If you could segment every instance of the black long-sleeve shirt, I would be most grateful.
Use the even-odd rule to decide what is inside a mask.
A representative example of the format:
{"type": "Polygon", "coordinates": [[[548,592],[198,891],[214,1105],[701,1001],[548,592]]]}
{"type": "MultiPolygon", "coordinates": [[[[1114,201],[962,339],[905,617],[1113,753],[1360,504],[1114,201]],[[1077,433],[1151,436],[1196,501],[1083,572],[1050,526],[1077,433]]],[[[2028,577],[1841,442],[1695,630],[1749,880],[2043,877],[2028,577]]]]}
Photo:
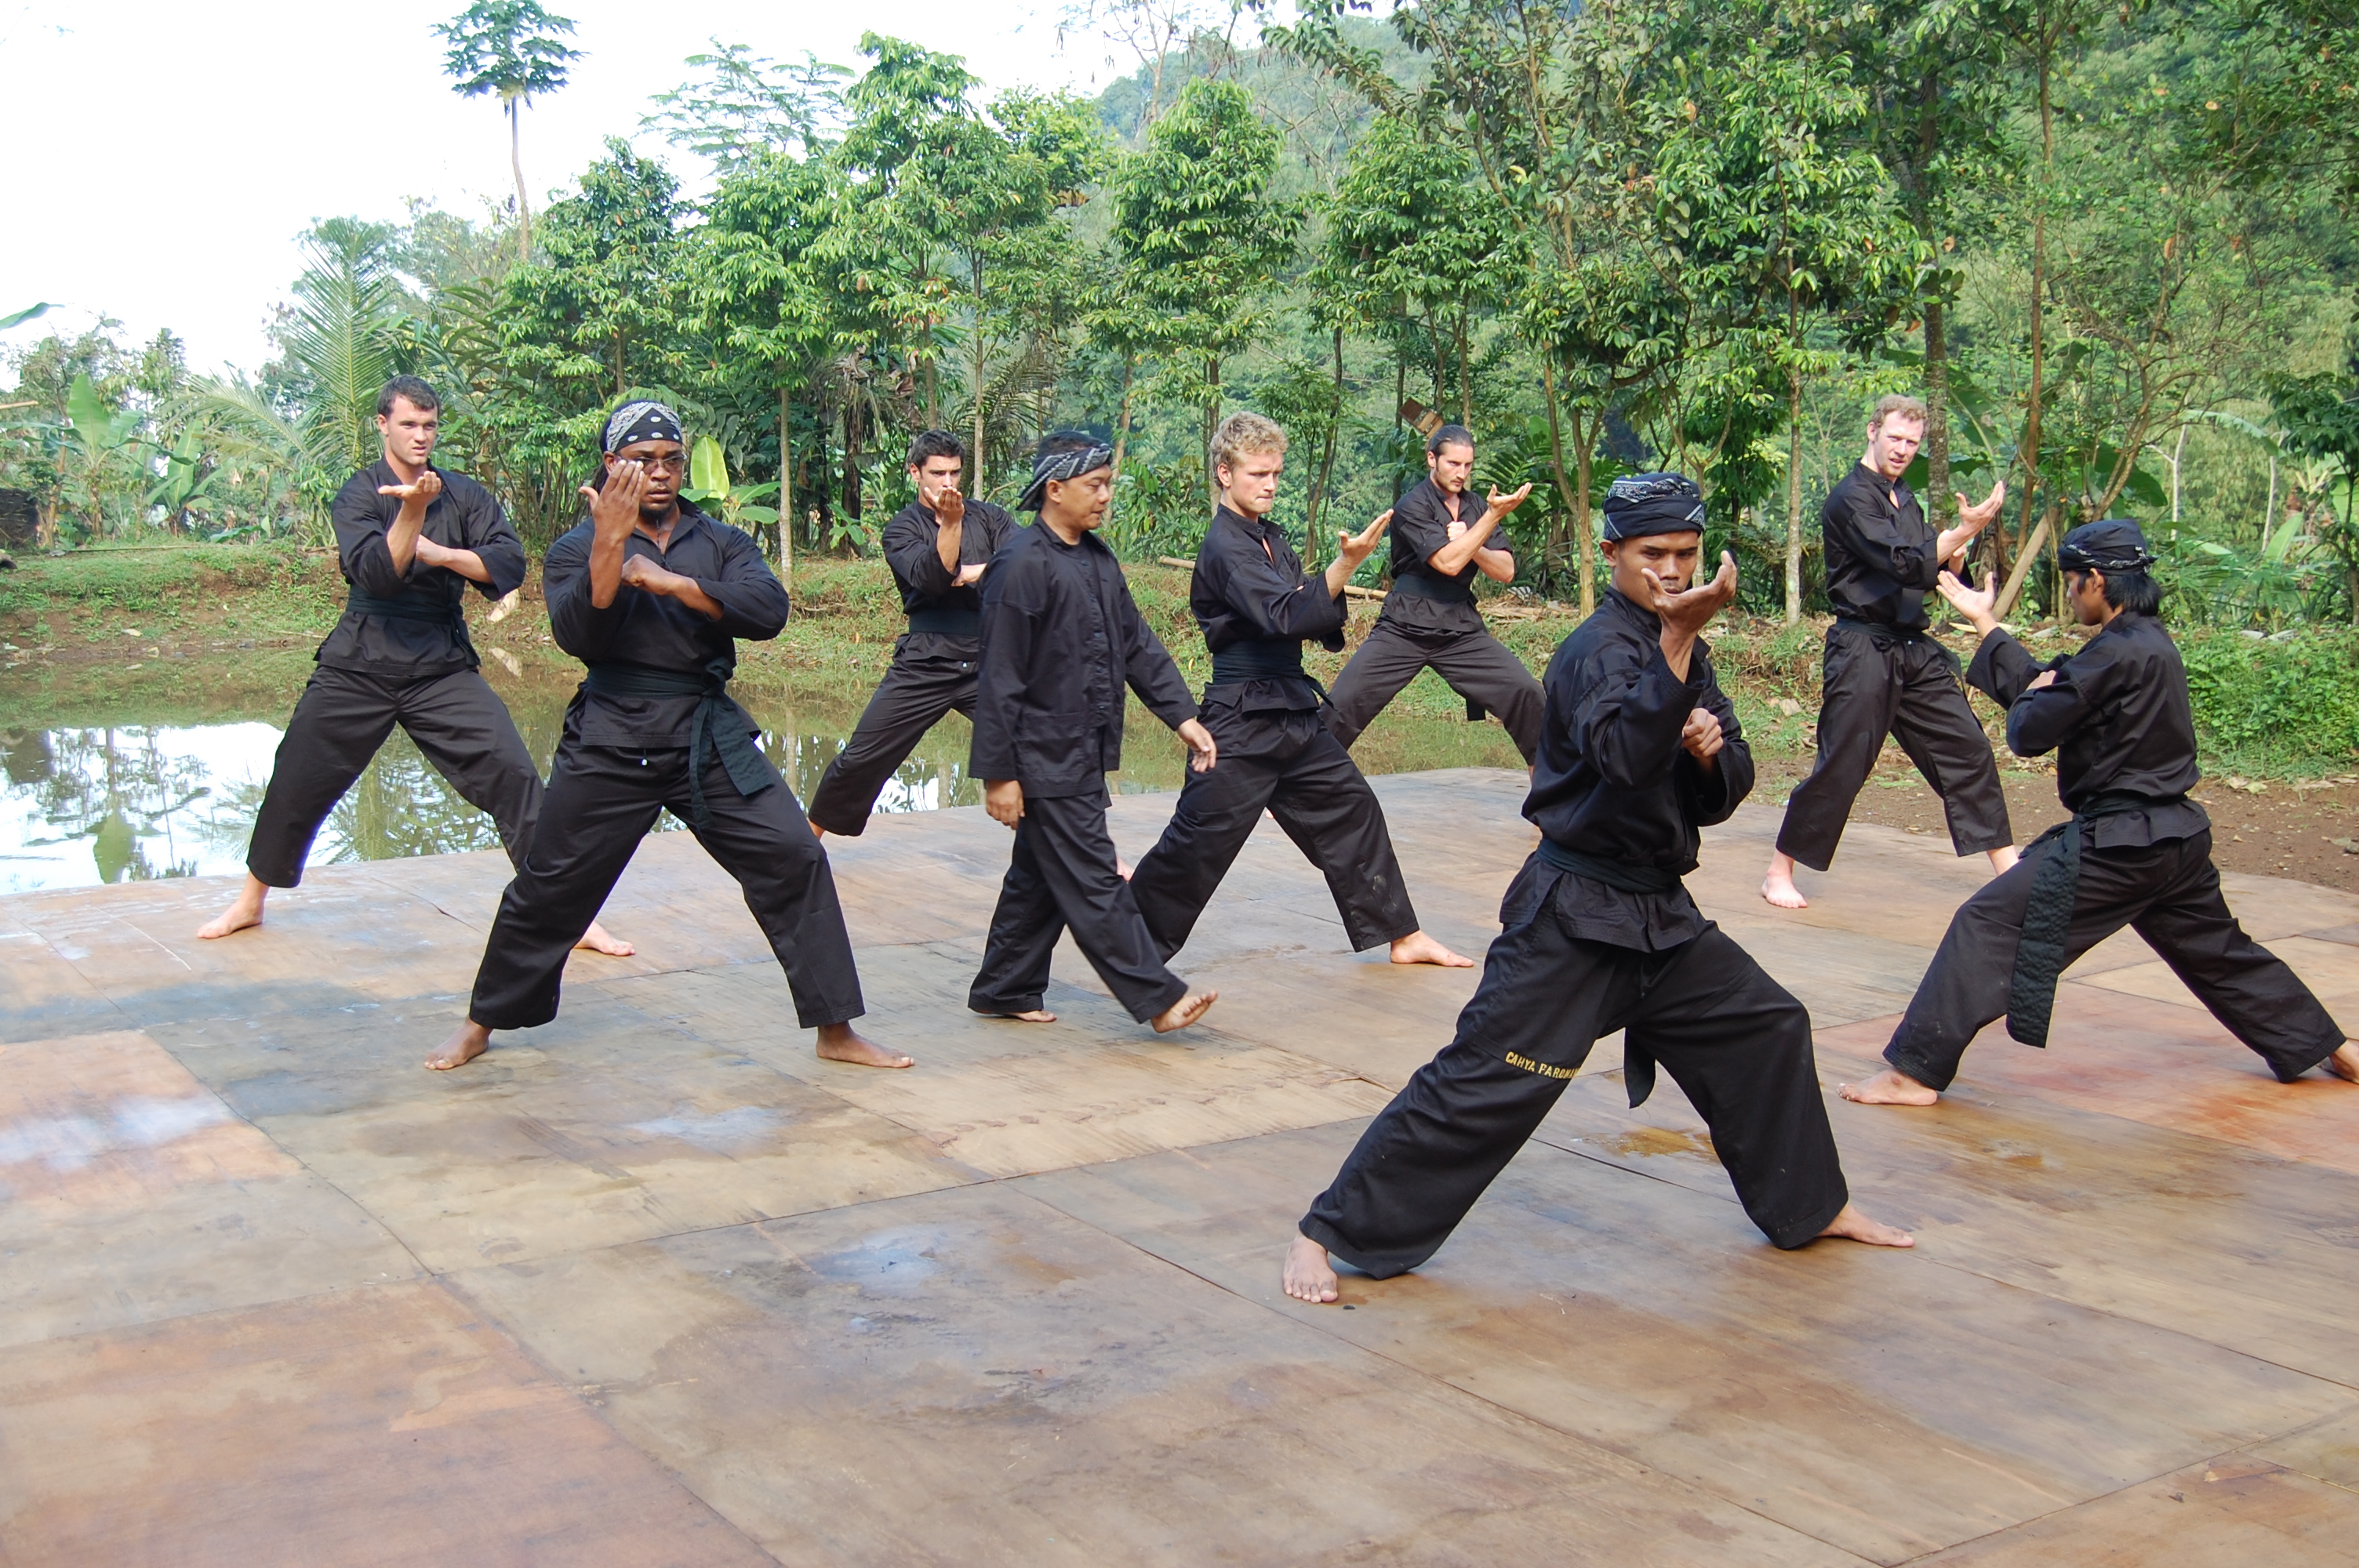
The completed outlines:
{"type": "Polygon", "coordinates": [[[1827,593],[1838,616],[1913,632],[1929,627],[1925,595],[1936,588],[1942,564],[1938,555],[1939,537],[1909,486],[1874,472],[1860,463],[1830,492],[1821,511],[1827,593]]]}
{"type": "Polygon", "coordinates": [[[972,773],[986,781],[1017,779],[1027,795],[1045,797],[1093,794],[1104,788],[1103,773],[1120,768],[1126,685],[1165,723],[1175,729],[1197,715],[1194,700],[1176,665],[1137,610],[1115,557],[1093,534],[1068,546],[1043,522],[1019,529],[983,579],[981,654],[971,756],[972,773]]]}
{"type": "Polygon", "coordinates": [[[2060,796],[2074,811],[2096,794],[2125,793],[2155,798],[2154,806],[2098,817],[2085,828],[2099,848],[2136,847],[2193,836],[2210,827],[2203,807],[2183,797],[2201,779],[2187,677],[2180,654],[2165,626],[2152,618],[2125,611],[2077,651],[2043,665],[2002,628],[1984,638],[1967,673],[1968,682],[2007,708],[2008,747],[2021,756],[2038,756],[2055,749],[2060,796]],[[2058,678],[2041,690],[2027,689],[2039,674],[2052,667],[2058,678]]]}
{"type": "MultiPolygon", "coordinates": [[[[378,486],[403,482],[382,459],[349,478],[331,508],[342,573],[355,591],[376,599],[413,600],[427,608],[462,615],[469,578],[413,558],[408,572],[396,571],[385,536],[400,512],[399,499],[378,494],[378,486]]],[[[419,678],[476,667],[477,659],[461,632],[448,623],[348,610],[315,654],[321,665],[401,679],[419,678]]],[[[437,469],[444,489],[428,506],[419,536],[444,546],[476,553],[491,579],[476,587],[495,600],[522,584],[527,568],[523,548],[497,501],[486,488],[462,473],[437,469]]]]}
{"type": "MultiPolygon", "coordinates": [[[[1694,643],[1687,680],[1677,678],[1660,650],[1660,618],[1610,588],[1598,610],[1561,643],[1544,676],[1545,725],[1524,814],[1549,839],[1576,854],[1647,871],[1683,876],[1699,863],[1700,828],[1727,820],[1753,786],[1755,765],[1731,704],[1717,684],[1705,642],[1694,643]],[[1721,725],[1724,743],[1711,765],[1701,763],[1684,749],[1680,737],[1693,709],[1712,712],[1721,725]]],[[[1684,888],[1659,893],[1627,892],[1585,877],[1592,896],[1579,936],[1617,946],[1658,951],[1701,935],[1706,923],[1684,888]]]]}
{"type": "MultiPolygon", "coordinates": [[[[883,554],[900,590],[906,613],[945,611],[978,614],[981,607],[981,584],[954,585],[954,574],[942,566],[938,548],[939,522],[934,513],[914,500],[888,522],[880,539],[883,554]]],[[[965,502],[961,537],[960,566],[986,565],[1012,539],[1019,526],[1007,513],[987,503],[970,499],[965,502]]]]}
{"type": "Polygon", "coordinates": [[[1395,505],[1389,528],[1393,588],[1386,597],[1380,617],[1419,630],[1476,633],[1484,629],[1472,588],[1481,571],[1472,559],[1455,574],[1441,574],[1431,564],[1431,557],[1451,542],[1447,528],[1454,521],[1471,526],[1483,517],[1487,505],[1469,490],[1456,496],[1457,514],[1450,510],[1451,499],[1430,478],[1418,482],[1395,505]]]}
{"type": "MultiPolygon", "coordinates": [[[[724,612],[716,622],[673,599],[623,584],[609,608],[592,605],[589,561],[595,528],[587,517],[552,545],[544,564],[544,593],[557,645],[587,665],[613,661],[700,676],[716,657],[735,663],[735,639],[769,640],[778,635],[789,615],[789,600],[751,536],[735,527],[717,522],[683,500],[668,549],[659,551],[648,535],[636,531],[625,543],[625,558],[642,555],[668,571],[693,579],[724,612]]],[[[658,749],[689,746],[699,697],[620,697],[585,689],[576,698],[582,741],[592,745],[658,749]]],[[[738,709],[749,731],[756,726],[738,709]]]]}
{"type": "MultiPolygon", "coordinates": [[[[1299,660],[1300,643],[1312,640],[1330,652],[1342,651],[1347,610],[1343,597],[1328,593],[1323,574],[1307,574],[1287,535],[1266,519],[1248,520],[1223,505],[1208,528],[1191,577],[1190,609],[1218,665],[1223,653],[1260,654],[1279,661],[1299,660]]],[[[1244,711],[1316,709],[1321,698],[1307,679],[1280,677],[1223,681],[1217,668],[1205,702],[1233,701],[1244,711]]]]}

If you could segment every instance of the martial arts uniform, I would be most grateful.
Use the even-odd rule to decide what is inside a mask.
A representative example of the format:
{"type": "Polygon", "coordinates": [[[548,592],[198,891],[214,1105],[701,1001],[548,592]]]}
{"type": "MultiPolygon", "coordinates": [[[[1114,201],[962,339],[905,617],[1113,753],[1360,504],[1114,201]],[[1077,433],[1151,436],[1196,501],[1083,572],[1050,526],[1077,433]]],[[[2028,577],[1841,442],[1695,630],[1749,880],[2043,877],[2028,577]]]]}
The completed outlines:
{"type": "Polygon", "coordinates": [[[2124,611],[2077,652],[2055,661],[2056,683],[2037,692],[2027,688],[2044,668],[2002,629],[1984,638],[1967,675],[1974,686],[2008,708],[2007,743],[2021,756],[2057,751],[2060,794],[2074,818],[2035,841],[2014,868],[1986,884],[1959,909],[1884,1056],[1894,1067],[1930,1089],[1947,1088],[1968,1045],[1982,1029],[2004,1014],[2016,1038],[2044,1046],[2057,978],[2064,967],[2126,925],[2137,932],[2224,1026],[2265,1060],[2279,1080],[2291,1081],[2337,1050],[2346,1036],[2293,970],[2244,933],[2225,904],[2212,858],[2209,816],[2185,795],[2200,779],[2186,676],[2175,644],[2159,621],[2124,611]]]}
{"type": "Polygon", "coordinates": [[[1344,598],[1328,594],[1322,574],[1305,574],[1291,544],[1268,520],[1250,521],[1223,506],[1209,527],[1192,574],[1190,605],[1212,655],[1212,676],[1197,715],[1216,741],[1219,762],[1212,771],[1189,773],[1173,816],[1155,849],[1140,861],[1129,885],[1163,957],[1180,949],[1266,809],[1325,876],[1355,951],[1384,945],[1419,930],[1379,804],[1361,773],[1322,720],[1321,691],[1301,668],[1301,644],[1306,638],[1340,651],[1346,611],[1344,598]]]}
{"type": "Polygon", "coordinates": [[[1069,546],[1043,522],[1019,530],[983,579],[981,656],[970,772],[985,782],[1015,779],[1022,784],[1024,810],[969,1006],[979,1013],[1011,1014],[1041,1009],[1057,936],[1066,928],[1115,999],[1141,1022],[1157,1017],[1187,995],[1187,985],[1166,967],[1118,865],[1105,819],[1110,802],[1103,774],[1120,767],[1126,684],[1162,721],[1175,729],[1195,716],[1195,705],[1177,666],[1136,607],[1116,557],[1093,533],[1069,546]]]}
{"type": "Polygon", "coordinates": [[[1534,761],[1539,745],[1544,702],[1539,684],[1518,658],[1488,631],[1476,606],[1472,586],[1481,568],[1471,559],[1457,574],[1443,576],[1431,566],[1431,557],[1450,544],[1449,524],[1460,521],[1470,526],[1481,519],[1486,505],[1469,492],[1457,495],[1458,514],[1451,512],[1451,498],[1430,479],[1419,482],[1396,504],[1390,527],[1392,585],[1375,626],[1336,680],[1328,727],[1339,743],[1348,748],[1392,699],[1426,667],[1431,667],[1467,702],[1470,719],[1496,712],[1527,764],[1534,761]]]}
{"type": "MultiPolygon", "coordinates": [[[[342,573],[349,585],[347,610],[315,655],[317,664],[280,744],[250,843],[248,871],[267,887],[297,887],[318,828],[398,724],[464,800],[491,816],[512,861],[520,865],[541,803],[540,774],[506,708],[481,676],[463,613],[468,578],[414,559],[406,573],[394,568],[386,538],[402,503],[377,491],[403,481],[383,460],[348,479],[331,509],[342,573]]],[[[438,469],[444,489],[429,503],[419,537],[475,554],[491,577],[480,590],[495,600],[518,587],[526,572],[521,545],[490,491],[462,474],[438,469]]]]}
{"type": "Polygon", "coordinates": [[[1847,1191],[1817,1081],[1807,1011],[1699,911],[1679,879],[1696,866],[1701,827],[1726,820],[1754,783],[1753,760],[1701,641],[1695,643],[1688,679],[1676,678],[1660,650],[1658,617],[1610,589],[1598,611],[1561,643],[1545,676],[1546,722],[1526,815],[1544,836],[1507,891],[1478,991],[1461,1014],[1454,1041],[1417,1074],[1366,1130],[1299,1230],[1339,1258],[1380,1279],[1415,1268],[1430,1257],[1546,1117],[1600,1036],[1624,1029],[1625,1081],[1633,1108],[1649,1097],[1659,1062],[1701,1115],[1746,1213],[1777,1247],[1797,1248],[1820,1234],[1847,1203],[1847,1191]],[[1699,763],[1681,745],[1682,728],[1698,707],[1718,719],[1725,741],[1712,765],[1699,763]]]}
{"type": "Polygon", "coordinates": [[[1857,795],[1869,776],[1887,734],[1893,737],[1942,800],[1953,849],[1960,857],[2012,844],[2007,810],[1992,749],[1962,688],[1955,657],[1930,634],[1925,602],[1939,581],[1938,535],[1909,487],[1857,464],[1827,497],[1821,515],[1827,590],[1837,618],[1826,633],[1816,761],[1811,773],[1791,792],[1777,843],[1778,851],[1816,871],[1829,868],[1857,795]]]}
{"type": "MultiPolygon", "coordinates": [[[[830,764],[814,794],[809,814],[812,823],[832,834],[861,835],[880,791],[928,730],[952,709],[973,717],[981,622],[980,585],[958,586],[940,560],[937,544],[939,524],[933,513],[914,500],[887,524],[882,537],[883,553],[902,595],[909,629],[896,643],[890,665],[844,748],[830,764]]],[[[986,564],[1014,535],[1017,526],[1009,514],[986,502],[966,501],[959,550],[962,567],[986,564]]]]}
{"type": "Polygon", "coordinates": [[[667,551],[635,531],[625,552],[694,580],[724,611],[716,622],[675,600],[623,585],[607,609],[592,605],[589,559],[595,529],[587,519],[553,544],[544,565],[544,587],[555,642],[589,668],[570,707],[531,850],[503,897],[474,986],[469,1018],[494,1031],[537,1026],[556,1017],[563,965],[662,809],[686,821],[712,858],[735,879],[788,977],[801,1027],[846,1022],[865,1010],[829,863],[789,788],[753,741],[757,729],[726,692],[735,664],[734,640],[776,638],[790,612],[788,597],[750,536],[683,502],[667,551]]]}

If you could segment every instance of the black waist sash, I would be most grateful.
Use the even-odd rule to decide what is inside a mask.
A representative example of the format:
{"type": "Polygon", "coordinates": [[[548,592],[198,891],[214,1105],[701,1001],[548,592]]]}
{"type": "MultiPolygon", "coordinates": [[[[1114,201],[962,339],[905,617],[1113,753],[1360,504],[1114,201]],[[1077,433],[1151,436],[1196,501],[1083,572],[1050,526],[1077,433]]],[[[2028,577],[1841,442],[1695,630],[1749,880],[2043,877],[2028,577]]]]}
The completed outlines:
{"type": "Polygon", "coordinates": [[[1301,643],[1294,638],[1262,638],[1237,643],[1212,652],[1212,686],[1259,680],[1299,680],[1309,686],[1323,703],[1327,698],[1326,688],[1302,667],[1301,643]]]}
{"type": "Polygon", "coordinates": [[[1473,602],[1471,588],[1466,584],[1437,579],[1425,572],[1419,571],[1395,576],[1390,591],[1407,597],[1426,599],[1472,607],[1473,602]]]}
{"type": "Polygon", "coordinates": [[[602,661],[586,665],[584,687],[592,693],[612,697],[638,698],[691,696],[703,698],[695,711],[690,736],[689,768],[692,827],[709,828],[712,822],[702,783],[708,760],[717,752],[731,781],[742,795],[750,798],[771,787],[777,780],[734,715],[726,688],[734,672],[734,660],[723,656],[710,661],[701,674],[617,661],[602,661]]]}
{"type": "Polygon", "coordinates": [[[930,606],[908,611],[908,619],[910,631],[963,637],[979,638],[982,627],[980,609],[930,606]]]}
{"type": "Polygon", "coordinates": [[[1879,649],[1885,649],[1930,636],[1930,627],[1906,627],[1889,623],[1874,622],[1854,616],[1838,614],[1835,619],[1836,625],[1853,628],[1867,634],[1879,649]]]}
{"type": "Polygon", "coordinates": [[[353,587],[348,592],[346,612],[442,626],[450,630],[459,648],[465,654],[471,666],[480,664],[467,628],[462,600],[433,600],[417,594],[380,599],[353,587]]]}
{"type": "Polygon", "coordinates": [[[2027,858],[2052,842],[2055,847],[2036,867],[2020,933],[2010,986],[2007,1016],[2008,1034],[2025,1044],[2044,1048],[2049,1033],[2055,991],[2060,977],[2080,873],[2085,827],[2104,817],[2174,804],[2184,796],[2158,797],[2126,792],[2104,792],[2092,796],[2065,822],[2050,827],[2024,850],[2027,858]]]}
{"type": "Polygon", "coordinates": [[[1543,836],[1537,849],[1541,860],[1557,869],[1577,874],[1627,892],[1661,894],[1678,891],[1682,885],[1680,875],[1658,867],[1643,867],[1582,854],[1543,836]]]}

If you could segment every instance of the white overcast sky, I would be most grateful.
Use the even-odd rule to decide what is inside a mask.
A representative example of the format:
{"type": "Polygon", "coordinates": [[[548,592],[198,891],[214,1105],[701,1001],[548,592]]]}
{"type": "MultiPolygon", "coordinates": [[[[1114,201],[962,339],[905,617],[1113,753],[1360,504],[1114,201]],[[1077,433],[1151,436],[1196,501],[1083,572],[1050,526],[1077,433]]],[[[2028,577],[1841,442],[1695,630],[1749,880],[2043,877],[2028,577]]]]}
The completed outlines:
{"type": "MultiPolygon", "coordinates": [[[[0,0],[0,62],[22,150],[9,182],[15,216],[0,251],[0,318],[43,299],[67,308],[0,335],[0,348],[114,317],[134,341],[167,326],[186,340],[194,369],[255,368],[268,357],[262,327],[299,266],[293,237],[314,219],[343,213],[394,220],[412,195],[466,216],[513,190],[506,129],[496,98],[462,99],[451,91],[433,24],[462,9],[465,0],[429,0],[419,9],[277,0],[223,0],[213,5],[0,0]]],[[[1059,53],[1055,0],[875,0],[816,7],[727,0],[625,5],[615,0],[543,0],[578,25],[570,85],[527,110],[523,127],[525,172],[536,209],[598,155],[603,136],[620,133],[648,152],[671,150],[637,128],[652,95],[686,79],[685,59],[718,38],[777,59],[804,52],[853,67],[863,31],[898,35],[962,56],[988,84],[1095,89],[1110,75],[1105,45],[1078,40],[1059,53]]]]}

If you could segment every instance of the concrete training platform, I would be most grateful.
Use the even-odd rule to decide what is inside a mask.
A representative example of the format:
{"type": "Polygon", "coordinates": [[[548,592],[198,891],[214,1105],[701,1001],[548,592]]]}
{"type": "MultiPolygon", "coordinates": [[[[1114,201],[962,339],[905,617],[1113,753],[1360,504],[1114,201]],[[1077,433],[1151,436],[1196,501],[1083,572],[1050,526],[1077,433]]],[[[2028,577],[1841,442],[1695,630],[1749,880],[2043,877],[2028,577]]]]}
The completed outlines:
{"type": "MultiPolygon", "coordinates": [[[[1676,1087],[1628,1113],[1611,1042],[1430,1267],[1316,1309],[1281,1296],[1277,1263],[1293,1222],[1388,1095],[1444,1042],[1476,978],[1348,955],[1322,881],[1265,822],[1178,966],[1223,991],[1206,1028],[1159,1040],[1117,1010],[1068,946],[1047,1027],[981,1020],[962,1007],[1009,840],[978,808],[878,818],[861,840],[830,839],[877,1036],[920,1059],[907,1074],[820,1063],[735,889],[684,832],[650,838],[606,912],[639,957],[573,957],[561,1019],[449,1076],[418,1065],[458,1017],[507,867],[496,853],[336,866],[273,898],[267,927],[213,944],[191,935],[233,884],[180,880],[0,900],[0,1564],[1404,1563],[2324,1564],[2359,1563],[2359,1088],[2318,1079],[2281,1087],[2126,934],[2071,972],[2046,1053],[1988,1033],[1947,1102],[1928,1111],[1854,1108],[1831,1091],[1869,1069],[1955,906],[1987,873],[1931,840],[1856,826],[1807,913],[1774,914],[1755,894],[1777,814],[1763,805],[1707,837],[1698,899],[1811,1008],[1832,1120],[1856,1196],[1920,1237],[1914,1254],[1831,1244],[1779,1254],[1748,1226],[1676,1087]]],[[[1517,816],[1521,774],[1468,770],[1375,779],[1428,929],[1477,955],[1533,832],[1517,816]]],[[[2359,1024],[2359,899],[2293,881],[2231,876],[2232,903],[2350,1025],[2359,1024]]],[[[1118,798],[1116,837],[1135,860],[1171,808],[1169,795],[1118,798]]]]}

